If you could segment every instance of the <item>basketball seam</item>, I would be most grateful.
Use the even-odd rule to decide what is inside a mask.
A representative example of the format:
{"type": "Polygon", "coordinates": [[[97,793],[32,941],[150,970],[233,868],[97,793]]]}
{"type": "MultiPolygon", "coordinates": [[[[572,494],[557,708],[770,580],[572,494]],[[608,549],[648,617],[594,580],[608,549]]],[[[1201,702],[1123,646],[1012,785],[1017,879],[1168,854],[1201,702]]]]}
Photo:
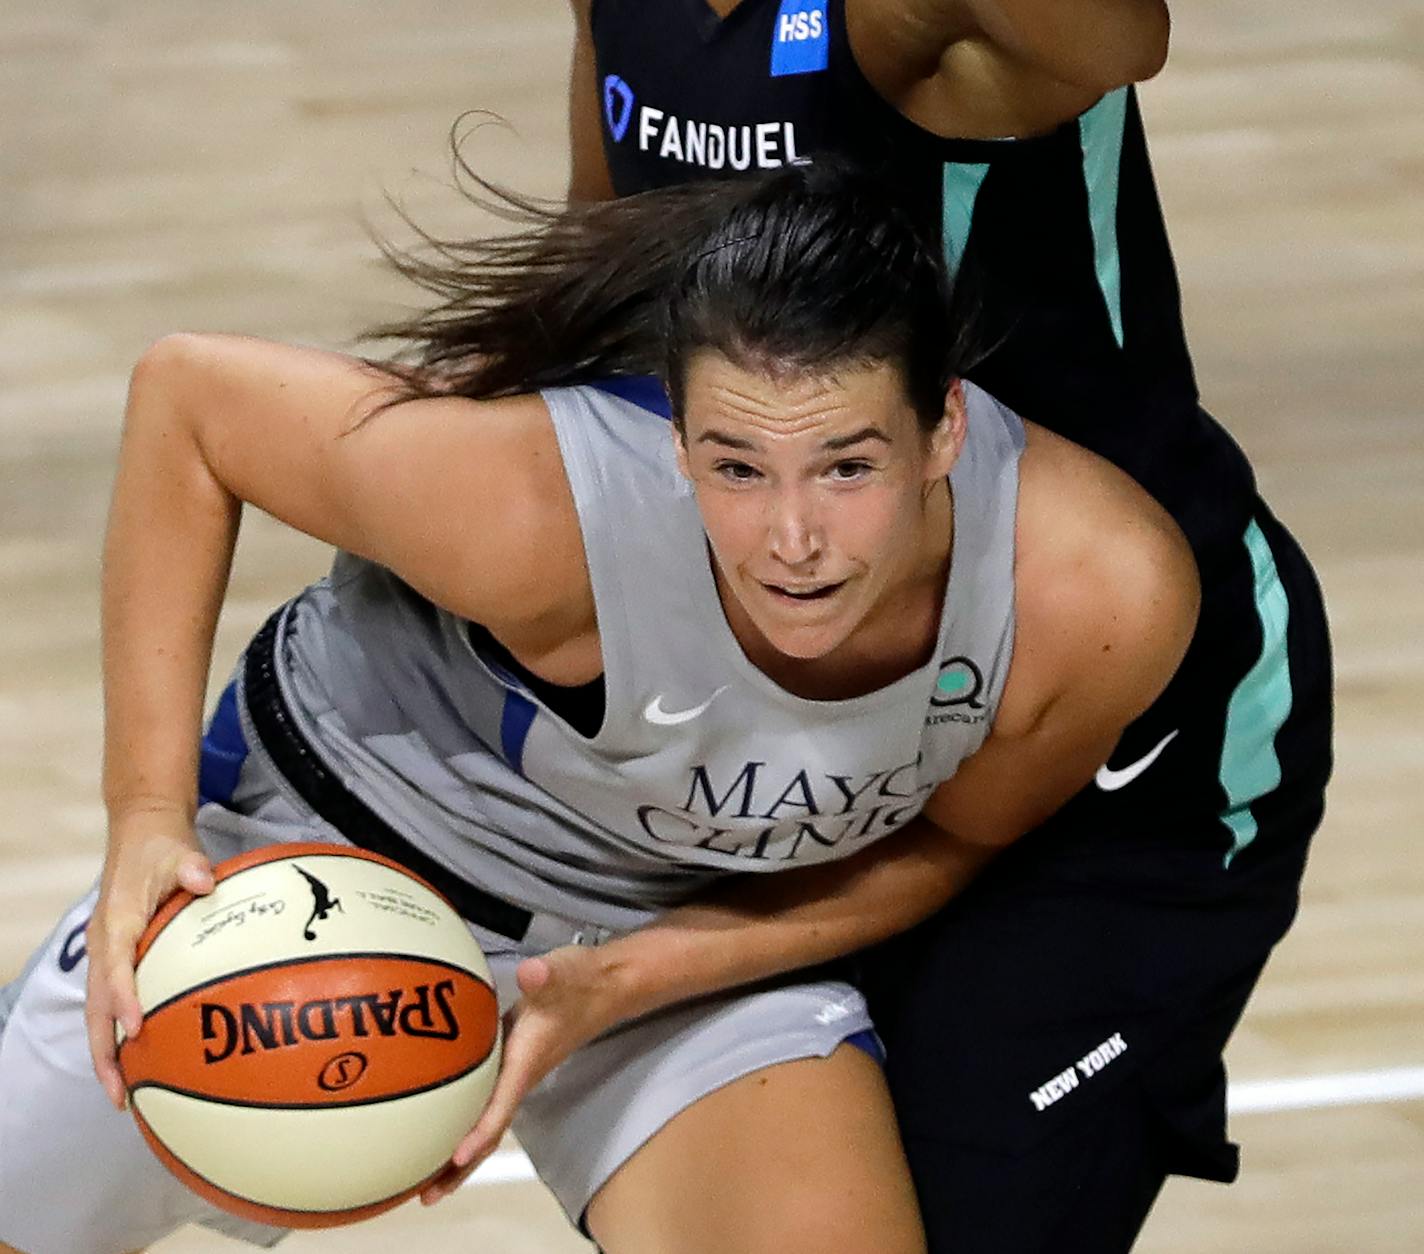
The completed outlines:
{"type": "Polygon", "coordinates": [[[184,998],[263,971],[341,959],[385,959],[417,962],[466,975],[497,997],[496,991],[490,982],[478,974],[454,963],[409,952],[393,952],[369,950],[359,950],[285,957],[226,973],[198,984],[191,985],[143,1012],[145,1018],[158,1013],[184,998]]]}
{"type": "Polygon", "coordinates": [[[131,1096],[150,1088],[213,1104],[250,1109],[333,1111],[373,1105],[414,1097],[452,1084],[464,1078],[485,1064],[492,1055],[500,1037],[498,1030],[489,1048],[482,1057],[463,1069],[419,1087],[377,1097],[319,1103],[301,1102],[249,1101],[224,1097],[167,1084],[154,1080],[142,1081],[128,1089],[131,1096]]]}

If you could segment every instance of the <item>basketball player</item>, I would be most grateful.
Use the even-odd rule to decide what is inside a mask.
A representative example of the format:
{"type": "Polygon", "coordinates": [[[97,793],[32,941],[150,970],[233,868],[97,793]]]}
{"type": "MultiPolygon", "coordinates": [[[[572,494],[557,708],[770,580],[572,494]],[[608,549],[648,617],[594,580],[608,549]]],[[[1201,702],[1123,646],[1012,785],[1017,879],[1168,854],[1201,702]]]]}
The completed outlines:
{"type": "Polygon", "coordinates": [[[875,173],[937,240],[950,270],[976,299],[987,353],[967,375],[1018,412],[1115,462],[1162,504],[1188,537],[1209,594],[1190,656],[1168,697],[1126,733],[1102,775],[1003,868],[950,910],[867,963],[865,974],[933,1250],[939,1254],[1126,1249],[1168,1172],[1233,1179],[1237,1154],[1226,1142],[1221,1052],[1270,949],[1289,925],[1330,762],[1329,652],[1310,579],[1289,540],[1258,497],[1249,463],[1229,435],[1201,409],[1181,322],[1179,295],[1132,83],[1158,71],[1166,55],[1168,15],[1158,0],[934,0],[572,0],[578,25],[571,84],[572,195],[593,199],[836,152],[875,173]],[[1041,919],[1005,948],[1005,913],[1041,919]],[[1150,928],[1151,902],[1171,902],[1173,928],[1150,928]],[[1102,1043],[1130,1043],[1099,1070],[1102,1043]],[[945,1041],[975,1042],[946,1066],[945,1041]],[[1094,862],[1085,861],[1081,833],[1094,833],[1094,862]],[[1091,908],[1097,932],[1077,922],[1091,908]]]}
{"type": "Polygon", "coordinates": [[[228,337],[173,338],[153,348],[134,372],[106,548],[104,606],[108,853],[100,888],[68,914],[0,1002],[0,1238],[26,1254],[129,1251],[195,1219],[266,1242],[278,1234],[224,1219],[165,1175],[123,1113],[112,1026],[139,1031],[131,968],[135,937],[167,892],[210,887],[210,860],[283,839],[345,840],[391,853],[448,890],[493,958],[507,1003],[521,990],[498,1094],[432,1199],[495,1141],[510,1117],[545,1181],[609,1254],[631,1251],[920,1251],[924,1239],[862,997],[830,973],[802,972],[922,919],[1084,785],[1127,725],[1151,707],[1189,647],[1199,584],[1181,532],[1126,476],[961,383],[939,260],[873,185],[828,168],[796,168],[758,185],[681,189],[555,218],[535,240],[545,264],[456,277],[491,300],[422,322],[424,368],[391,374],[341,356],[228,337]],[[199,704],[241,504],[247,501],[338,547],[333,574],[277,611],[248,649],[197,756],[199,704]],[[626,377],[662,359],[671,402],[626,377]],[[544,381],[542,393],[500,396],[499,371],[544,381]]]}

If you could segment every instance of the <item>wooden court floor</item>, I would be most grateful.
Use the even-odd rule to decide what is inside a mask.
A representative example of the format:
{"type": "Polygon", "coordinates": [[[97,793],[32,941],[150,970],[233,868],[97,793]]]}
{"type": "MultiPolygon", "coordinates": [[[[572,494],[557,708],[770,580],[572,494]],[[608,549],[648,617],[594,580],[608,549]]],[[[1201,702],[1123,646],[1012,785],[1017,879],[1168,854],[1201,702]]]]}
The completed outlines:
{"type": "MultiPolygon", "coordinates": [[[[1318,0],[1197,1],[1180,7],[1169,67],[1142,93],[1158,174],[1174,236],[1202,393],[1254,457],[1265,493],[1312,554],[1326,589],[1338,646],[1339,769],[1296,928],[1276,956],[1230,1052],[1233,1079],[1251,1099],[1232,1127],[1243,1148],[1244,1178],[1232,1188],[1173,1181],[1138,1247],[1145,1254],[1248,1250],[1256,1254],[1413,1254],[1424,1246],[1424,1097],[1407,1082],[1393,1100],[1362,1103],[1340,1075],[1400,1078],[1424,1056],[1424,512],[1424,10],[1409,0],[1343,7],[1318,0]],[[1323,1076],[1321,1090],[1289,1110],[1264,1082],[1323,1076]]],[[[347,0],[243,0],[227,5],[56,0],[0,6],[0,978],[6,978],[96,869],[104,828],[98,797],[97,553],[127,372],[147,342],[170,329],[223,329],[334,346],[413,299],[377,265],[362,215],[394,230],[383,189],[438,231],[479,229],[444,186],[446,129],[465,108],[495,109],[512,129],[484,134],[474,154],[489,174],[534,192],[558,194],[565,178],[564,79],[569,23],[562,0],[410,0],[393,6],[347,0]]],[[[581,1249],[537,1184],[474,1187],[429,1213],[410,1206],[362,1229],[292,1238],[291,1251],[386,1249],[399,1242],[429,1250],[553,1254],[581,1249]]],[[[323,568],[323,551],[250,518],[218,647],[225,667],[269,608],[323,568]]],[[[236,1248],[202,1233],[182,1233],[161,1245],[164,1254],[236,1248]]]]}

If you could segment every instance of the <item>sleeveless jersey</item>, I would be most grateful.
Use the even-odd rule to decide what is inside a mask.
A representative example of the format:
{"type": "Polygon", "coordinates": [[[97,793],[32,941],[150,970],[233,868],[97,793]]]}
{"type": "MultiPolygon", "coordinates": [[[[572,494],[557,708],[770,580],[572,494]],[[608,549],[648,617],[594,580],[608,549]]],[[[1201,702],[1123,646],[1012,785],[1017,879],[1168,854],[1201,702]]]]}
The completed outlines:
{"type": "Polygon", "coordinates": [[[977,388],[967,388],[970,434],[951,476],[954,512],[951,564],[935,650],[925,664],[885,687],[848,700],[811,701],[785,691],[749,662],[725,620],[693,491],[676,469],[671,425],[663,415],[593,385],[545,392],[574,496],[592,583],[604,669],[603,723],[586,736],[559,716],[470,623],[436,608],[381,566],[340,554],[330,576],[293,601],[277,646],[278,674],[291,713],[321,758],[372,811],[422,851],[485,890],[520,905],[616,929],[636,925],[723,873],[784,869],[848,855],[907,823],[988,733],[1007,673],[1012,645],[1014,532],[1022,423],[977,388]]]}
{"type": "Polygon", "coordinates": [[[985,141],[940,138],[909,123],[865,81],[848,46],[843,0],[744,0],[723,20],[701,0],[591,0],[604,152],[619,195],[694,179],[766,169],[831,151],[881,175],[942,248],[950,269],[967,288],[986,355],[968,376],[1015,411],[1112,460],[1145,486],[1181,524],[1204,567],[1213,566],[1219,547],[1238,548],[1256,494],[1249,464],[1227,433],[1200,409],[1181,319],[1179,289],[1155,188],[1135,92],[1129,87],[1110,93],[1079,117],[1038,138],[985,141]]]}

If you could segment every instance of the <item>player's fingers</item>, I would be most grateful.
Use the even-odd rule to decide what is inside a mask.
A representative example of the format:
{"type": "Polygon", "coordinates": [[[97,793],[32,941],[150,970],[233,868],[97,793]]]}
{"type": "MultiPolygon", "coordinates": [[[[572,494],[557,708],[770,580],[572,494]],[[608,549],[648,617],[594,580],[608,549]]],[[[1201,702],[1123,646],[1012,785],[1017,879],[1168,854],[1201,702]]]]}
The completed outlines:
{"type": "Polygon", "coordinates": [[[142,1009],[138,998],[134,973],[131,959],[126,958],[121,962],[115,963],[110,972],[109,985],[113,1018],[120,1024],[128,1037],[138,1037],[142,1027],[142,1009]]]}
{"type": "Polygon", "coordinates": [[[137,1036],[141,1030],[142,1014],[137,994],[134,972],[134,954],[139,936],[145,921],[137,916],[121,918],[96,926],[91,924],[89,935],[90,993],[99,992],[101,1003],[111,1018],[119,1023],[128,1036],[137,1036]]]}
{"type": "Polygon", "coordinates": [[[214,887],[214,878],[210,863],[204,854],[195,851],[184,856],[177,869],[176,878],[179,885],[191,893],[201,896],[211,893],[214,887]]]}
{"type": "Polygon", "coordinates": [[[553,973],[550,961],[547,956],[535,956],[523,960],[516,969],[516,980],[522,994],[529,999],[537,999],[541,994],[546,992],[553,973]]]}
{"type": "Polygon", "coordinates": [[[106,1044],[106,1037],[109,1042],[113,1041],[112,1023],[105,1017],[95,1016],[87,1025],[89,1043],[94,1070],[111,1104],[122,1111],[125,1103],[125,1087],[117,1066],[116,1053],[113,1044],[106,1044]]]}
{"type": "Polygon", "coordinates": [[[503,1086],[498,1083],[490,1101],[472,1130],[462,1139],[452,1156],[452,1162],[456,1169],[476,1165],[492,1152],[508,1130],[514,1113],[526,1090],[523,1084],[503,1086]]]}
{"type": "Polygon", "coordinates": [[[472,1164],[462,1167],[449,1166],[444,1170],[421,1191],[420,1198],[422,1204],[428,1206],[436,1204],[456,1191],[473,1172],[478,1164],[472,1164]]]}
{"type": "Polygon", "coordinates": [[[511,1125],[515,1112],[525,1096],[558,1059],[549,1055],[550,1043],[545,1030],[526,1010],[509,1017],[510,1029],[506,1037],[502,1061],[491,1096],[474,1127],[458,1145],[451,1158],[456,1169],[479,1163],[495,1149],[511,1125]]]}
{"type": "Polygon", "coordinates": [[[117,1065],[117,1047],[114,1028],[114,1019],[102,987],[96,987],[96,981],[91,981],[85,1008],[86,1031],[94,1069],[111,1103],[122,1110],[125,1102],[125,1087],[117,1065]]]}

